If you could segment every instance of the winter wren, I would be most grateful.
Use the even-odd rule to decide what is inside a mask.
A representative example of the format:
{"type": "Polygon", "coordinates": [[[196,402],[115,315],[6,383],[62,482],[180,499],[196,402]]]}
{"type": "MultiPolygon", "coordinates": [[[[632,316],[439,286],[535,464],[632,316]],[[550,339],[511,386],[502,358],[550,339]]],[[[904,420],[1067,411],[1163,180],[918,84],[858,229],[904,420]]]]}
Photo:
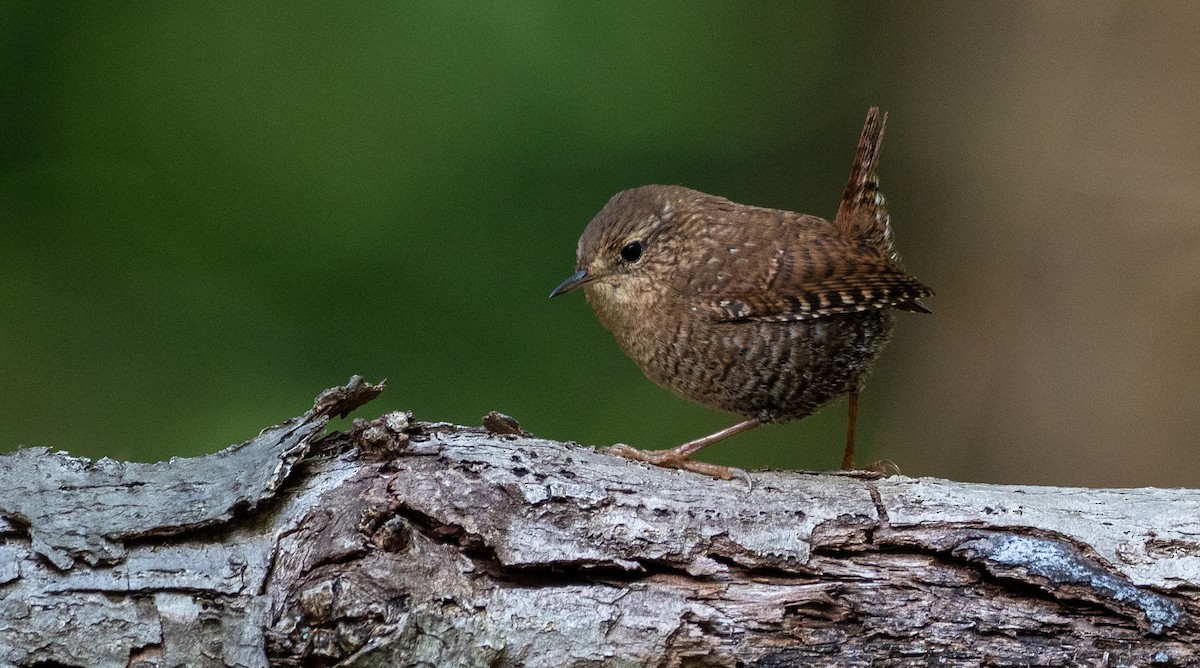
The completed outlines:
{"type": "Polygon", "coordinates": [[[873,107],[868,113],[848,182],[833,223],[811,215],[744,205],[679,186],[648,185],[616,194],[587,226],[578,242],[576,272],[550,293],[554,297],[582,286],[599,320],[651,380],[681,397],[744,417],[739,424],[668,450],[645,451],[618,444],[608,451],[631,459],[730,478],[730,468],[689,460],[690,455],[714,442],[759,425],[805,417],[842,395],[849,395],[849,422],[842,468],[852,468],[857,397],[868,371],[891,335],[894,309],[929,313],[919,300],[933,292],[902,269],[876,174],[886,116],[873,107]]]}

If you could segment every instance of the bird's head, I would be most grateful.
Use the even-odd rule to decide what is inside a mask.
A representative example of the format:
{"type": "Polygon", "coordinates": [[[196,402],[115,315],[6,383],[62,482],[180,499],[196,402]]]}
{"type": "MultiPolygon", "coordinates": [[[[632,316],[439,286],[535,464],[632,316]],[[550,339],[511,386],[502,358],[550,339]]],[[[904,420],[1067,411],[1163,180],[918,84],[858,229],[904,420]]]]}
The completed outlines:
{"type": "Polygon", "coordinates": [[[677,271],[681,255],[681,240],[686,238],[686,229],[701,223],[701,214],[707,201],[721,199],[679,186],[648,185],[623,191],[613,196],[587,226],[578,242],[576,272],[551,292],[551,298],[584,286],[590,301],[599,306],[601,302],[624,303],[633,300],[644,300],[677,271]]]}

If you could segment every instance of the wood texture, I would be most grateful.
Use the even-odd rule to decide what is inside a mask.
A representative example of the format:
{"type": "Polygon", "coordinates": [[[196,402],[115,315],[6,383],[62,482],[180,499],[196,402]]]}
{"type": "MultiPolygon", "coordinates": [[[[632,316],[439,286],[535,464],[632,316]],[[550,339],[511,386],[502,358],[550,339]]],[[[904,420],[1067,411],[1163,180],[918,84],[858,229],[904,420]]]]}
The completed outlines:
{"type": "Polygon", "coordinates": [[[1197,586],[1200,581],[1200,493],[1188,490],[1101,490],[975,485],[938,480],[776,472],[752,472],[753,488],[683,472],[651,468],[578,446],[533,438],[504,416],[492,415],[478,428],[412,421],[402,412],[356,423],[350,433],[321,434],[330,415],[347,412],[382,389],[357,380],[322,395],[313,410],[244,444],[207,457],[154,464],[91,462],[35,448],[0,457],[0,532],[0,665],[41,666],[487,665],[770,666],[813,665],[1197,665],[1197,586]]]}

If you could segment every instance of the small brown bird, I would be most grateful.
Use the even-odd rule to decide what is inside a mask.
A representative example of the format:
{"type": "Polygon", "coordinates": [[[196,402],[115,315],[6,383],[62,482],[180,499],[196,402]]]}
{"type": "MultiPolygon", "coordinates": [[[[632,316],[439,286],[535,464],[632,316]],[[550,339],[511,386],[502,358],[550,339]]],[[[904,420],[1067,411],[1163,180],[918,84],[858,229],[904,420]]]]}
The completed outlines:
{"type": "Polygon", "coordinates": [[[874,107],[868,113],[847,186],[833,223],[812,215],[748,206],[679,186],[650,185],[623,191],[614,196],[587,226],[578,243],[576,272],[551,292],[551,298],[582,286],[599,320],[652,381],[686,399],[746,418],[736,425],[668,450],[644,451],[620,444],[611,453],[652,464],[686,469],[728,479],[734,469],[688,459],[701,448],[759,425],[805,417],[842,395],[849,395],[849,418],[843,468],[853,468],[857,397],[868,371],[891,335],[894,309],[929,313],[919,300],[933,292],[902,269],[876,173],[886,118],[874,107]]]}

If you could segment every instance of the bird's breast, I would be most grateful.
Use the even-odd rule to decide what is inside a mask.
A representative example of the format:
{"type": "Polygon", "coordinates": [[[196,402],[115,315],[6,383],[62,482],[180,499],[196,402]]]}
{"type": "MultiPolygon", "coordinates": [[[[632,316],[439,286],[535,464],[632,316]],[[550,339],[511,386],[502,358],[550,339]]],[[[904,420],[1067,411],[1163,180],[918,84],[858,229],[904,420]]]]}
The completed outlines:
{"type": "Polygon", "coordinates": [[[597,315],[627,355],[634,360],[650,380],[684,398],[717,409],[769,421],[801,417],[857,387],[891,334],[892,314],[884,309],[806,321],[768,322],[753,320],[721,321],[710,312],[652,290],[630,291],[599,289],[588,293],[597,315]]]}

